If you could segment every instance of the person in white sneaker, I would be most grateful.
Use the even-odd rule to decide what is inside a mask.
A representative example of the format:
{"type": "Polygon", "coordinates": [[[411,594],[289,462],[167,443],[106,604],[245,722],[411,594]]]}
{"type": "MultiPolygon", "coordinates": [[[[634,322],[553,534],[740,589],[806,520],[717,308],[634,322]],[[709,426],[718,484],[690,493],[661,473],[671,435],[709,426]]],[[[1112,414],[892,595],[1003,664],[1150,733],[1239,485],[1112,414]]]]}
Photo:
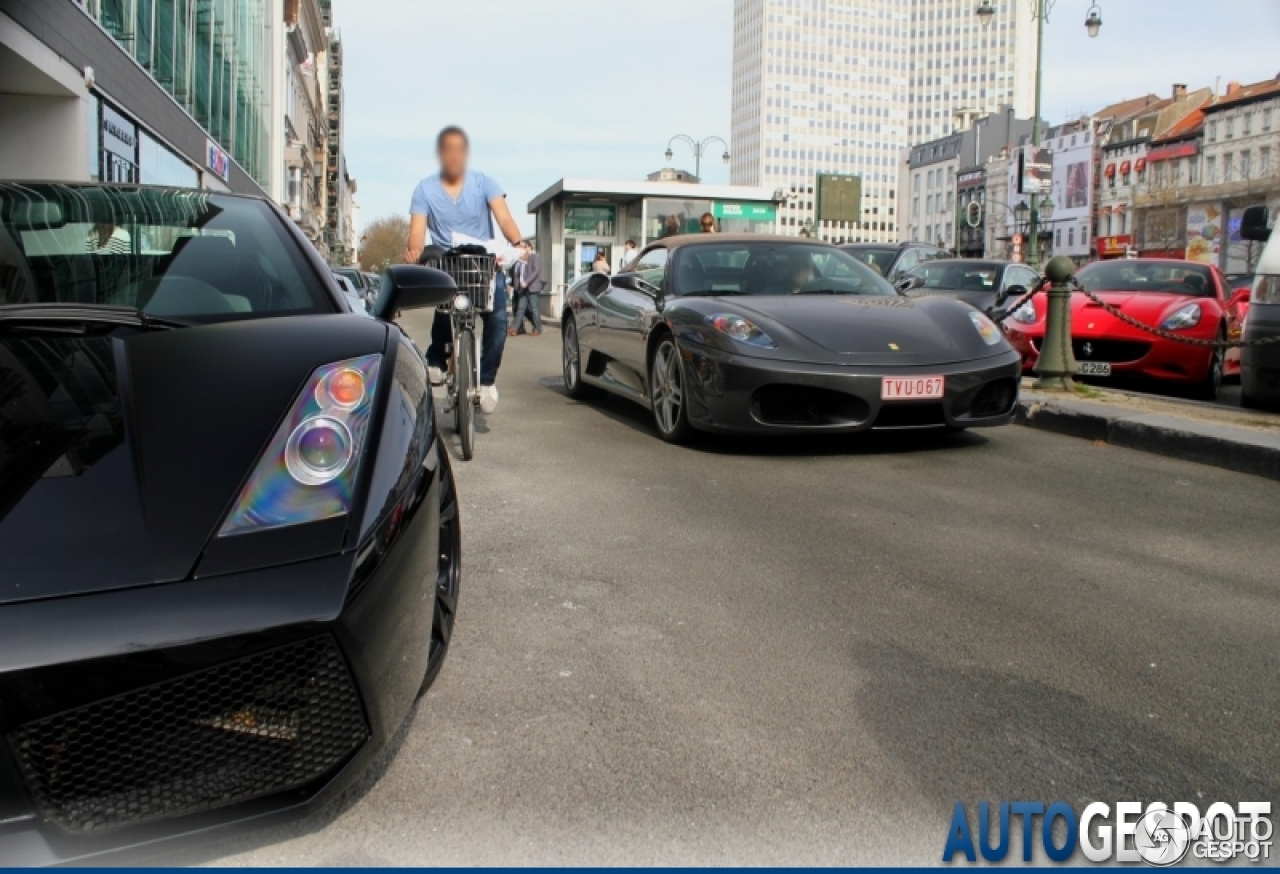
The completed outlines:
{"type": "MultiPolygon", "coordinates": [[[[438,134],[436,144],[440,167],[439,172],[421,180],[414,192],[411,204],[410,226],[405,256],[406,263],[417,263],[429,232],[432,243],[445,249],[452,248],[454,232],[476,239],[489,240],[494,237],[494,221],[512,246],[520,242],[521,235],[507,204],[506,195],[496,181],[482,173],[468,169],[469,139],[461,127],[449,126],[438,134]]],[[[504,288],[496,293],[493,311],[482,315],[483,331],[481,342],[480,380],[480,407],[486,413],[494,412],[498,402],[498,392],[495,385],[507,334],[506,292],[504,288]]],[[[434,385],[442,384],[447,361],[445,351],[451,336],[449,316],[437,311],[433,322],[431,342],[426,355],[431,380],[434,385]]]]}

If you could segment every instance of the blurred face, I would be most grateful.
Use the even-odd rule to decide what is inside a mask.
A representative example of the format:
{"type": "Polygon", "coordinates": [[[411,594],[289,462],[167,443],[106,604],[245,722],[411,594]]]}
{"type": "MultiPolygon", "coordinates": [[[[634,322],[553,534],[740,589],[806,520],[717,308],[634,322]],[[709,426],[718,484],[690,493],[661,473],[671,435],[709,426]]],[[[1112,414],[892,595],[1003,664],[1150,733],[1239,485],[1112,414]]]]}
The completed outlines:
{"type": "Polygon", "coordinates": [[[702,231],[707,232],[714,230],[715,224],[714,219],[709,217],[704,217],[701,221],[701,227],[702,231]]]}
{"type": "Polygon", "coordinates": [[[812,262],[807,258],[795,263],[792,270],[792,280],[795,287],[798,288],[802,287],[814,279],[812,262]]]}
{"type": "Polygon", "coordinates": [[[438,153],[442,175],[450,179],[456,179],[465,174],[469,151],[465,138],[460,135],[452,134],[444,138],[439,147],[438,153]]]}

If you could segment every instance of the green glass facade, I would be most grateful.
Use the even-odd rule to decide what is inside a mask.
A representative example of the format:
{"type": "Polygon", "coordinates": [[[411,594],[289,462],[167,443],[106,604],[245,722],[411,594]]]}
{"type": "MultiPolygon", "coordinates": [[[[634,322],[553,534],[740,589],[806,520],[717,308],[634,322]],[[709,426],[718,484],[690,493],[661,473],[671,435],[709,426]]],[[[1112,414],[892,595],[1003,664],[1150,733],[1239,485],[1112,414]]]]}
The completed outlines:
{"type": "Polygon", "coordinates": [[[209,133],[260,185],[268,186],[271,61],[269,0],[87,0],[84,7],[209,133]]]}

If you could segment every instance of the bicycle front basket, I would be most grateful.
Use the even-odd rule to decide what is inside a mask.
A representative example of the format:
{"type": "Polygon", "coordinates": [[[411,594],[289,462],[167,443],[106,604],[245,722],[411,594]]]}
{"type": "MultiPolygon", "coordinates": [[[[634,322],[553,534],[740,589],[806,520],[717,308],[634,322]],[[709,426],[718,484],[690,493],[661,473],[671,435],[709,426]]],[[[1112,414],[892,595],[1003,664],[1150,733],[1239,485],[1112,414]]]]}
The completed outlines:
{"type": "Polygon", "coordinates": [[[494,288],[495,256],[490,254],[476,255],[466,254],[462,255],[450,254],[441,258],[441,269],[453,278],[460,292],[466,293],[470,296],[474,310],[478,312],[489,312],[493,310],[495,293],[494,288]]]}

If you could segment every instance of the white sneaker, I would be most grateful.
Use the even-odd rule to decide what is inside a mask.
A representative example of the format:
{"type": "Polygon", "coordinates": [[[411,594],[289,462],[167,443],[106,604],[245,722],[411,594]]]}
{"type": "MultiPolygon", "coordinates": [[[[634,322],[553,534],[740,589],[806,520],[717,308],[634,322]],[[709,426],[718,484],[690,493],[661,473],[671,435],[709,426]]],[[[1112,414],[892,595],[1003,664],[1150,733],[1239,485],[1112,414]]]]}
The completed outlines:
{"type": "Polygon", "coordinates": [[[429,366],[429,381],[432,386],[439,386],[444,384],[445,380],[444,372],[441,368],[434,366],[429,366]]]}
{"type": "Polygon", "coordinates": [[[498,404],[499,397],[496,386],[481,386],[479,398],[481,410],[487,414],[494,412],[498,404]]]}

